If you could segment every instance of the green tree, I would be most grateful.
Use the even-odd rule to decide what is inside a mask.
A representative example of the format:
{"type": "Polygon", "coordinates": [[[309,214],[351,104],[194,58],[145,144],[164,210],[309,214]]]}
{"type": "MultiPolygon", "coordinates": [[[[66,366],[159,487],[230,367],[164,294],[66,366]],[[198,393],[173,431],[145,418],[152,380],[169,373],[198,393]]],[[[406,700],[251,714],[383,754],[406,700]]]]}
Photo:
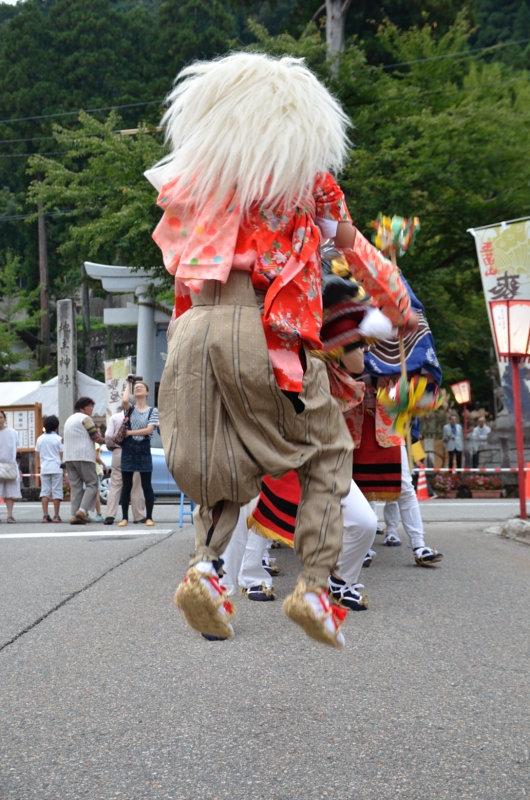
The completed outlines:
{"type": "Polygon", "coordinates": [[[215,0],[162,0],[159,12],[158,25],[161,48],[161,70],[172,80],[181,68],[188,62],[195,59],[209,59],[226,52],[235,44],[237,33],[236,18],[229,4],[215,0]]]}
{"type": "Polygon", "coordinates": [[[37,329],[40,313],[35,313],[33,309],[38,302],[38,288],[31,293],[20,287],[20,259],[8,250],[0,267],[0,380],[7,381],[30,379],[40,379],[40,374],[35,365],[34,354],[29,348],[22,345],[28,330],[37,329]],[[29,371],[19,365],[27,359],[30,363],[29,371]]]}
{"type": "Polygon", "coordinates": [[[359,229],[370,237],[369,223],[380,212],[421,217],[422,228],[415,247],[399,264],[426,308],[447,382],[464,377],[471,379],[476,392],[485,399],[491,339],[473,240],[466,229],[530,214],[530,167],[526,154],[530,107],[523,94],[514,89],[527,84],[504,84],[504,80],[523,78],[500,65],[490,65],[498,71],[481,73],[484,68],[468,53],[469,27],[463,14],[441,37],[429,24],[403,32],[388,22],[378,30],[379,46],[397,62],[420,61],[392,72],[368,66],[364,49],[350,41],[342,57],[337,80],[330,80],[325,57],[325,45],[313,26],[298,41],[291,36],[269,38],[262,28],[253,28],[262,48],[305,56],[343,101],[353,122],[351,157],[340,181],[347,194],[349,208],[359,229]],[[442,58],[453,51],[462,53],[460,58],[442,58]]]}
{"type": "MultiPolygon", "coordinates": [[[[343,102],[353,122],[351,158],[341,178],[356,225],[369,236],[369,222],[380,212],[421,216],[422,230],[414,250],[400,264],[427,309],[447,381],[468,376],[479,393],[485,389],[491,342],[472,237],[466,229],[530,214],[530,167],[525,148],[530,119],[530,89],[527,73],[500,61],[492,63],[469,52],[471,27],[464,11],[450,24],[421,23],[404,31],[387,20],[376,29],[370,44],[351,37],[340,59],[337,76],[331,75],[323,33],[315,21],[298,38],[287,31],[273,37],[255,20],[247,25],[256,42],[252,48],[304,57],[343,102]],[[383,65],[373,62],[375,52],[384,54],[383,65]]],[[[55,129],[55,141],[47,146],[64,151],[59,159],[35,156],[30,163],[33,175],[41,174],[44,179],[34,182],[27,198],[32,209],[40,201],[49,212],[73,209],[55,224],[56,273],[62,293],[79,283],[79,263],[86,259],[137,266],[155,266],[165,275],[150,235],[160,215],[151,186],[140,175],[163,154],[161,136],[142,129],[136,136],[116,136],[122,124],[114,114],[103,122],[83,113],[78,123],[55,129]]],[[[160,23],[165,39],[161,52],[167,83],[186,57],[213,56],[230,35],[232,15],[228,6],[209,6],[209,15],[181,20],[178,8],[203,8],[197,3],[180,6],[169,0],[161,5],[160,23]],[[211,28],[216,13],[228,24],[217,39],[211,28]],[[200,42],[194,50],[193,37],[200,42]]],[[[142,7],[138,11],[138,30],[144,31],[141,15],[152,11],[142,7]]]]}
{"type": "Polygon", "coordinates": [[[29,201],[33,206],[40,202],[48,212],[60,208],[72,209],[67,216],[69,222],[67,235],[59,247],[64,266],[63,278],[69,288],[79,283],[79,264],[85,260],[93,259],[108,263],[142,267],[157,266],[161,272],[159,252],[152,239],[151,234],[160,215],[156,205],[156,193],[142,174],[164,154],[159,135],[150,133],[142,126],[135,135],[121,135],[116,131],[120,127],[118,115],[113,111],[105,122],[100,122],[84,112],[79,116],[80,128],[73,131],[60,126],[55,127],[56,142],[66,152],[60,162],[38,155],[29,160],[31,173],[43,175],[42,180],[33,180],[29,192],[29,201]]]}

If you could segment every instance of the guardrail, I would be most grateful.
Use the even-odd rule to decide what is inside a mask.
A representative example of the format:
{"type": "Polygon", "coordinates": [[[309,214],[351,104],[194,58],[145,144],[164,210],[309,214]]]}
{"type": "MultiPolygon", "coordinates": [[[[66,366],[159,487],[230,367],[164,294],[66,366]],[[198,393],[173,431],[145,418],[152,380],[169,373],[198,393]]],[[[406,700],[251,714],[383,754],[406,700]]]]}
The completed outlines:
{"type": "MultiPolygon", "coordinates": [[[[516,473],[519,471],[517,467],[511,468],[499,468],[495,467],[477,468],[452,468],[446,467],[442,468],[426,467],[414,467],[412,472],[418,472],[422,471],[431,473],[448,472],[477,473],[516,473]]],[[[524,467],[524,472],[530,472],[530,466],[524,467]]]]}

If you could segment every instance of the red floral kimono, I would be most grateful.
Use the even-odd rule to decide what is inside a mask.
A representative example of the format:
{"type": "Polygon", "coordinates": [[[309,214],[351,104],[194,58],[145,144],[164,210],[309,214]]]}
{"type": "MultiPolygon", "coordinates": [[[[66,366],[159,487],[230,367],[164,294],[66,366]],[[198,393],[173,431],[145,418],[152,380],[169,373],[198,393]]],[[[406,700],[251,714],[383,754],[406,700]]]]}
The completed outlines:
{"type": "Polygon", "coordinates": [[[204,280],[218,280],[225,283],[232,269],[251,272],[254,287],[265,292],[264,310],[262,319],[270,358],[279,389],[297,392],[302,390],[303,370],[299,356],[303,343],[310,349],[320,349],[319,334],[322,322],[320,235],[317,221],[351,221],[342,192],[330,174],[317,176],[311,196],[296,208],[287,212],[279,208],[267,209],[257,206],[253,207],[248,215],[242,216],[235,200],[235,192],[216,208],[210,203],[200,209],[194,204],[192,186],[180,186],[177,178],[163,187],[157,202],[164,210],[164,214],[153,235],[163,254],[165,266],[175,277],[175,319],[191,308],[190,291],[200,292],[204,280]]]}

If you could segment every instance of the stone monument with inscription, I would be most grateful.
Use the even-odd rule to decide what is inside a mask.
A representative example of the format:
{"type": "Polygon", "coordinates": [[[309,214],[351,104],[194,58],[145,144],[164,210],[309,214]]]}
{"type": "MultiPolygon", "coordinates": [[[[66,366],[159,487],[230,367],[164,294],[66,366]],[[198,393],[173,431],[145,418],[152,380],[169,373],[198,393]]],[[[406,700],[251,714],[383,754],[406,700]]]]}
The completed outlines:
{"type": "Polygon", "coordinates": [[[74,406],[77,399],[77,344],[75,303],[70,299],[57,301],[57,360],[59,391],[58,397],[60,428],[61,432],[67,418],[74,413],[74,406]]]}

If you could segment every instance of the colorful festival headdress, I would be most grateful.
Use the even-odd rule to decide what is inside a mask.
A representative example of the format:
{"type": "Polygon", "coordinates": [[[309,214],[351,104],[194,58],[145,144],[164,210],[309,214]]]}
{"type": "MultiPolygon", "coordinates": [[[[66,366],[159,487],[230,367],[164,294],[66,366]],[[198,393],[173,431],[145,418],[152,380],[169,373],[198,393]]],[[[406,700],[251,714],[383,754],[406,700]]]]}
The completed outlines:
{"type": "MultiPolygon", "coordinates": [[[[401,374],[396,384],[390,388],[379,388],[377,398],[393,419],[393,429],[401,436],[407,436],[413,417],[422,416],[438,408],[442,401],[438,386],[429,382],[425,376],[415,374],[409,381],[405,353],[405,343],[401,337],[399,343],[401,374]]],[[[399,216],[387,217],[380,212],[377,219],[370,223],[375,232],[372,237],[375,245],[396,264],[396,253],[404,255],[414,243],[421,222],[418,217],[407,219],[399,216]]],[[[435,353],[433,353],[433,367],[439,368],[435,353]]]]}
{"type": "Polygon", "coordinates": [[[406,218],[398,216],[388,217],[384,215],[380,212],[377,219],[371,222],[370,225],[375,231],[372,237],[373,244],[385,255],[395,261],[396,253],[401,256],[405,254],[410,247],[414,245],[417,234],[420,229],[420,221],[419,217],[406,218]]]}

